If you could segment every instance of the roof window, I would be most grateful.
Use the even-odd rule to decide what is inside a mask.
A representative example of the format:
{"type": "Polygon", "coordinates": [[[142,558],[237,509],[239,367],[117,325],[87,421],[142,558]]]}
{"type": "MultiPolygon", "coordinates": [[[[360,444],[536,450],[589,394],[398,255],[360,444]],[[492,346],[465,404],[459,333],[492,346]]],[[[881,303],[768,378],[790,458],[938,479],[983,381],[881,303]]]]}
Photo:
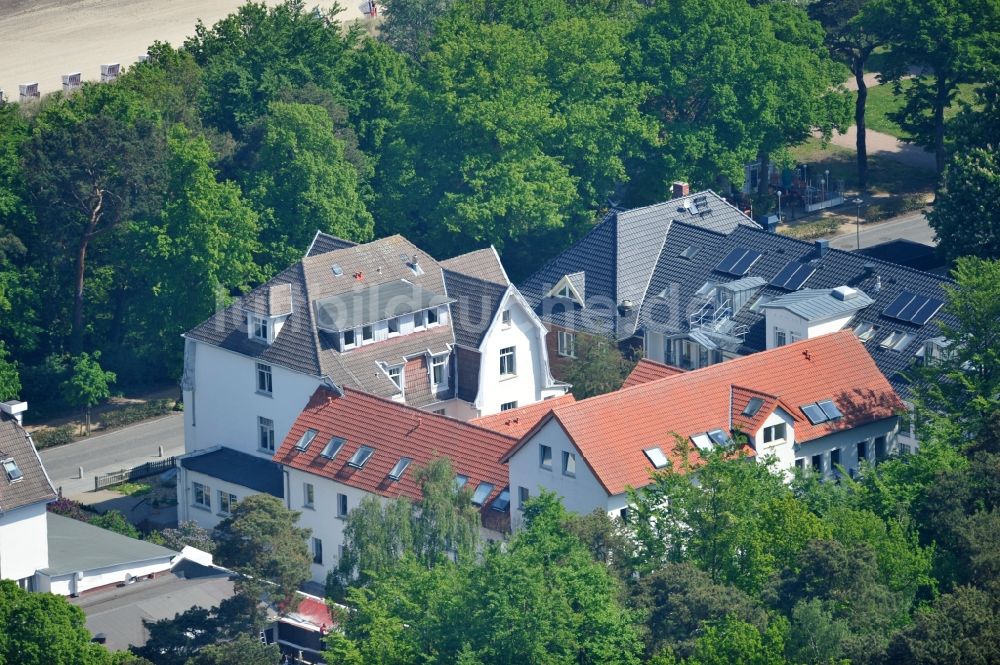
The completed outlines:
{"type": "Polygon", "coordinates": [[[890,335],[885,338],[880,345],[883,348],[895,351],[903,351],[910,343],[914,339],[915,335],[911,333],[907,333],[900,331],[893,331],[890,335]]]}
{"type": "Polygon", "coordinates": [[[824,400],[817,402],[817,406],[822,410],[829,420],[834,420],[839,418],[843,415],[832,400],[824,400]]]}
{"type": "Polygon", "coordinates": [[[691,440],[699,450],[707,451],[713,448],[712,442],[707,433],[699,433],[691,436],[691,440]]]}
{"type": "Polygon", "coordinates": [[[510,493],[509,488],[505,488],[492,503],[491,508],[496,511],[501,512],[506,511],[510,503],[510,493]]]}
{"type": "Polygon", "coordinates": [[[857,325],[854,329],[854,333],[859,340],[863,342],[869,341],[875,334],[876,330],[873,324],[864,322],[857,325]]]}
{"type": "Polygon", "coordinates": [[[456,474],[455,480],[456,488],[457,490],[461,490],[465,486],[468,481],[468,477],[460,474],[456,474]]]}
{"type": "Polygon", "coordinates": [[[646,456],[656,469],[660,469],[668,465],[668,460],[660,447],[653,447],[643,451],[646,456]]]}
{"type": "Polygon", "coordinates": [[[364,466],[374,453],[374,449],[368,446],[361,446],[353,455],[347,463],[351,466],[360,469],[364,467],[364,466]]]}
{"type": "Polygon", "coordinates": [[[832,421],[842,417],[842,414],[832,400],[822,400],[818,402],[805,405],[800,408],[814,426],[828,421],[832,421]]]}
{"type": "Polygon", "coordinates": [[[720,446],[724,446],[729,444],[731,440],[729,436],[721,429],[714,429],[707,433],[708,436],[713,443],[720,446]]]}
{"type": "Polygon", "coordinates": [[[486,499],[492,491],[494,487],[493,484],[482,482],[477,487],[472,497],[472,503],[476,505],[483,505],[486,499]]]}
{"type": "Polygon", "coordinates": [[[697,255],[701,248],[694,246],[687,246],[680,254],[679,256],[686,259],[691,260],[697,255]]]}
{"type": "Polygon", "coordinates": [[[321,452],[321,456],[331,459],[335,458],[346,442],[345,439],[335,436],[333,436],[326,445],[321,452]]]}
{"type": "Polygon", "coordinates": [[[295,449],[300,452],[306,451],[313,440],[314,440],[318,433],[315,429],[307,429],[303,434],[295,445],[295,449]]]}
{"type": "Polygon", "coordinates": [[[757,397],[752,397],[749,401],[745,408],[743,409],[742,414],[743,416],[752,417],[758,413],[764,402],[763,398],[757,397]]]}
{"type": "Polygon", "coordinates": [[[339,277],[343,275],[343,270],[341,266],[337,263],[333,263],[331,266],[331,271],[335,277],[339,277]]]}
{"type": "Polygon", "coordinates": [[[11,459],[7,459],[2,462],[3,467],[6,473],[9,482],[14,482],[23,478],[23,473],[19,468],[15,460],[11,459]]]}
{"type": "Polygon", "coordinates": [[[408,468],[412,461],[412,459],[407,457],[402,457],[393,467],[389,474],[389,478],[394,481],[399,481],[408,468]]]}

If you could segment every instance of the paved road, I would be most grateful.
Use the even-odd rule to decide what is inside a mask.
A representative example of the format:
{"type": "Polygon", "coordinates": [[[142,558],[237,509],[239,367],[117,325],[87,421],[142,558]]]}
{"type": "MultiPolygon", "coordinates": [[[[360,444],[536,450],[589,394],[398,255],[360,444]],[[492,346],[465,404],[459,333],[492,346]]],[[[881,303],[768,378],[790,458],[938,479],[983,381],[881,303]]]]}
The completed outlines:
{"type": "MultiPolygon", "coordinates": [[[[884,242],[901,238],[924,244],[935,245],[934,232],[923,213],[916,213],[875,225],[862,226],[860,233],[861,247],[864,248],[884,242]]],[[[854,231],[831,239],[829,244],[835,248],[851,250],[856,249],[856,235],[854,231]]]]}
{"type": "Polygon", "coordinates": [[[183,454],[183,415],[172,414],[159,419],[139,424],[65,445],[40,451],[41,458],[54,485],[63,488],[63,495],[74,499],[83,493],[93,490],[95,475],[140,464],[147,461],[158,459],[158,446],[163,445],[165,456],[183,454]],[[81,465],[84,469],[84,479],[78,479],[78,469],[81,465]]]}

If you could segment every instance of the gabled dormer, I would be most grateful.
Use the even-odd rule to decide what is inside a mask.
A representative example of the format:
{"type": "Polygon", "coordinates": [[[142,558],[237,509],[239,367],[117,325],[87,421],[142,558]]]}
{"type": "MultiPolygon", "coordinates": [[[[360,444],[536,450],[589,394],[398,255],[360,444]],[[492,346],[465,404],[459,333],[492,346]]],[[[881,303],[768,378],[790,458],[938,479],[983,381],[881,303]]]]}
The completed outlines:
{"type": "Polygon", "coordinates": [[[252,340],[269,345],[273,343],[287,319],[293,313],[291,284],[280,284],[263,288],[255,297],[251,297],[246,300],[245,307],[247,314],[247,336],[252,340]]]}
{"type": "Polygon", "coordinates": [[[551,290],[546,295],[546,297],[568,299],[573,301],[582,308],[586,308],[585,301],[585,274],[583,271],[564,275],[551,290]]]}

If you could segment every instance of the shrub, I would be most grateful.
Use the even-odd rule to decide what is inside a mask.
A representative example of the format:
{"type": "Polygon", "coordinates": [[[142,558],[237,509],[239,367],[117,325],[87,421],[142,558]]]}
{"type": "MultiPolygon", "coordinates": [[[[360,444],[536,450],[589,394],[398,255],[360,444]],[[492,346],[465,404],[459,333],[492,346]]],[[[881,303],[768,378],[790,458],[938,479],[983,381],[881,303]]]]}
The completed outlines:
{"type": "Polygon", "coordinates": [[[74,426],[70,425],[64,425],[59,427],[42,430],[32,433],[32,438],[37,448],[42,449],[58,445],[69,443],[74,440],[74,426]]]}
{"type": "Polygon", "coordinates": [[[79,502],[64,498],[61,498],[56,501],[48,505],[48,510],[53,513],[88,523],[97,515],[79,502]]]}
{"type": "Polygon", "coordinates": [[[125,426],[151,418],[168,414],[173,408],[173,400],[165,399],[159,399],[107,412],[100,417],[105,428],[115,428],[125,426]]]}

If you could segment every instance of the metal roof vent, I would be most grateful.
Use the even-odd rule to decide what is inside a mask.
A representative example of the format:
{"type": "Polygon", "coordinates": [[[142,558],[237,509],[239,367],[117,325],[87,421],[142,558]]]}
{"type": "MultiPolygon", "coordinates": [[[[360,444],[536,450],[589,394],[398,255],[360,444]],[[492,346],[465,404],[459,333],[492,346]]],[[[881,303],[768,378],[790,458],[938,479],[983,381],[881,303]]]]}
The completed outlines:
{"type": "Polygon", "coordinates": [[[619,310],[622,315],[626,314],[634,310],[634,302],[630,299],[625,298],[619,305],[619,310]]]}

